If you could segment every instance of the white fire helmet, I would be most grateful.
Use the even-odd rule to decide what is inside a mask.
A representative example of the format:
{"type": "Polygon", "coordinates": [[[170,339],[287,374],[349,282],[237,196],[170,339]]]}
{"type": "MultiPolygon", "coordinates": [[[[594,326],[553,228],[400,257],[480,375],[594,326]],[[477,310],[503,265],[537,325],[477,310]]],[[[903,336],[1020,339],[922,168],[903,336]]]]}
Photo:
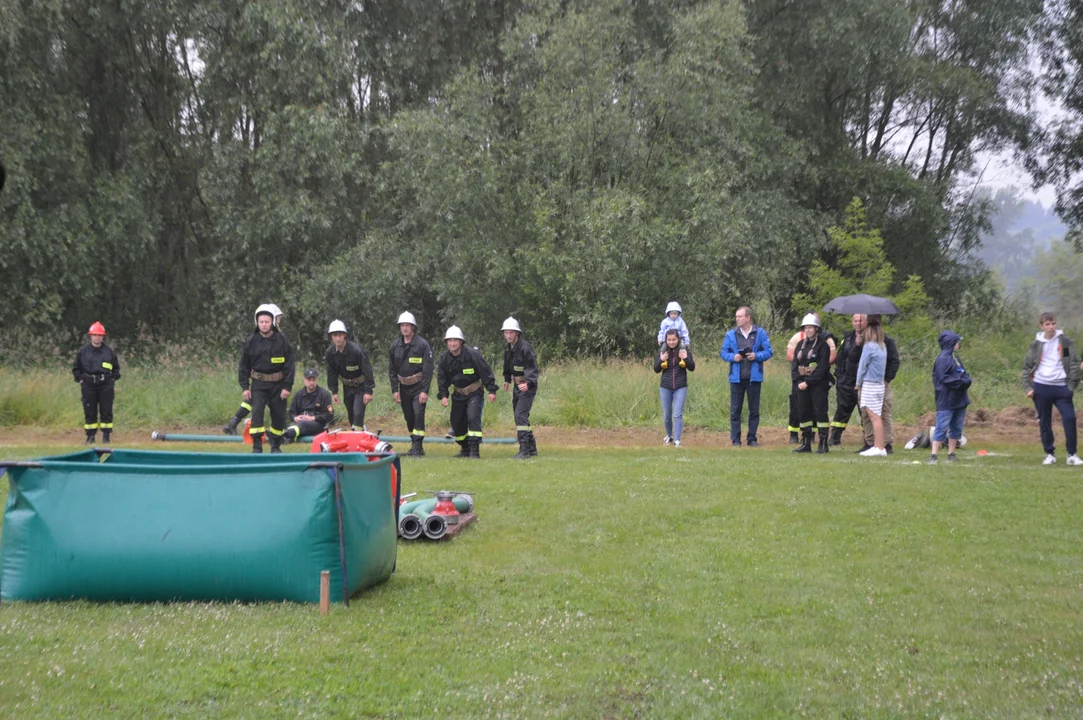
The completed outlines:
{"type": "Polygon", "coordinates": [[[271,303],[267,304],[273,315],[273,322],[275,327],[279,327],[280,323],[279,321],[281,317],[284,317],[284,313],[277,304],[271,303]]]}
{"type": "Polygon", "coordinates": [[[513,317],[509,316],[504,322],[502,327],[502,331],[512,330],[516,332],[521,333],[521,329],[519,324],[517,320],[513,317]]]}
{"type": "Polygon", "coordinates": [[[412,324],[416,329],[417,323],[415,317],[412,313],[408,312],[403,312],[399,317],[397,323],[399,325],[406,323],[412,324]]]}
{"type": "Polygon", "coordinates": [[[327,331],[329,335],[336,332],[347,333],[347,329],[343,321],[336,319],[330,323],[329,329],[327,331]]]}
{"type": "Polygon", "coordinates": [[[682,309],[679,303],[675,301],[668,302],[668,304],[665,311],[667,315],[671,312],[683,313],[682,309]]]}
{"type": "Polygon", "coordinates": [[[275,310],[277,309],[275,305],[265,303],[260,305],[256,310],[254,316],[254,321],[258,326],[258,319],[261,314],[267,314],[271,316],[274,323],[275,318],[275,310]]]}
{"type": "Polygon", "coordinates": [[[444,340],[457,339],[465,342],[465,338],[463,334],[461,329],[455,325],[451,325],[448,329],[445,335],[444,340]]]}
{"type": "Polygon", "coordinates": [[[821,323],[817,316],[813,313],[808,313],[803,317],[801,324],[802,329],[805,327],[810,325],[819,328],[821,327],[821,323]]]}

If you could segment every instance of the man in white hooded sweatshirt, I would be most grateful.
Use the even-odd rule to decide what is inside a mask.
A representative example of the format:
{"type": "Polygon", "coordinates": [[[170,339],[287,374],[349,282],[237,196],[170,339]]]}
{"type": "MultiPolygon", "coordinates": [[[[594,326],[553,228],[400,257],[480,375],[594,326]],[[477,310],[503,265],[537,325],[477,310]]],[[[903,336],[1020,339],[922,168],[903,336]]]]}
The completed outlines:
{"type": "Polygon", "coordinates": [[[1039,319],[1041,330],[1028,348],[1023,365],[1022,377],[1027,396],[1032,398],[1038,415],[1040,436],[1046,455],[1042,465],[1051,465],[1056,462],[1054,438],[1052,427],[1052,410],[1055,404],[1062,417],[1068,465],[1083,465],[1083,461],[1077,454],[1077,428],[1073,394],[1080,381],[1080,362],[1072,342],[1059,330],[1053,313],[1043,312],[1039,319]]]}

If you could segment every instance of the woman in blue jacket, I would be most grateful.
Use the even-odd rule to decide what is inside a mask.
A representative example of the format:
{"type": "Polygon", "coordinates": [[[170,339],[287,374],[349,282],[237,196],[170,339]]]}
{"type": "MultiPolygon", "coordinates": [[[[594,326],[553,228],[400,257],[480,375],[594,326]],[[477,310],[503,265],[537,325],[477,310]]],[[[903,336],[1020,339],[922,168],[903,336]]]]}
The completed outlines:
{"type": "Polygon", "coordinates": [[[664,418],[665,435],[662,445],[668,445],[672,442],[676,447],[680,447],[683,424],[683,410],[687,393],[687,373],[695,370],[695,363],[689,348],[681,348],[681,338],[677,329],[670,329],[666,331],[664,343],[654,362],[654,371],[661,374],[660,395],[664,418]]]}
{"type": "Polygon", "coordinates": [[[933,365],[933,376],[936,404],[936,426],[931,445],[931,454],[928,463],[933,464],[937,463],[937,454],[941,444],[947,441],[949,450],[948,461],[956,461],[955,452],[962,434],[965,421],[966,409],[970,402],[967,391],[972,381],[964,366],[954,355],[961,343],[962,338],[949,329],[940,333],[938,340],[941,350],[933,365]]]}

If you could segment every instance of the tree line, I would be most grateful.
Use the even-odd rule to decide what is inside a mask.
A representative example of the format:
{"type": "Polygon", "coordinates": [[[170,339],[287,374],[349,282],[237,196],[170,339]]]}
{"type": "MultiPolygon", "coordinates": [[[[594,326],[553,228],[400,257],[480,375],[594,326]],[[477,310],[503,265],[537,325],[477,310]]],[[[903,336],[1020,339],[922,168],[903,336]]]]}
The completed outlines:
{"type": "Polygon", "coordinates": [[[790,323],[795,295],[809,297],[813,263],[834,267],[839,253],[827,229],[844,224],[846,207],[858,196],[893,268],[890,291],[904,293],[908,279],[919,276],[932,309],[972,304],[988,285],[988,271],[970,255],[987,226],[991,204],[971,191],[977,153],[1011,150],[1027,155],[1035,172],[1053,173],[1070,165],[1070,108],[1059,134],[1042,127],[1030,101],[1039,92],[1071,94],[1078,48],[1070,47],[1075,13],[1039,0],[806,0],[684,1],[618,0],[400,0],[393,2],[45,0],[0,4],[0,152],[9,174],[0,202],[0,325],[36,333],[61,328],[80,333],[96,318],[115,335],[200,333],[232,344],[251,328],[251,311],[264,300],[282,305],[308,348],[321,346],[328,320],[341,317],[365,339],[406,308],[434,335],[451,322],[480,331],[515,313],[536,345],[574,354],[627,353],[647,349],[667,301],[679,299],[698,328],[722,329],[738,305],[750,304],[767,324],[790,323]],[[1063,71],[1051,79],[1034,62],[1036,51],[1063,71]]]}

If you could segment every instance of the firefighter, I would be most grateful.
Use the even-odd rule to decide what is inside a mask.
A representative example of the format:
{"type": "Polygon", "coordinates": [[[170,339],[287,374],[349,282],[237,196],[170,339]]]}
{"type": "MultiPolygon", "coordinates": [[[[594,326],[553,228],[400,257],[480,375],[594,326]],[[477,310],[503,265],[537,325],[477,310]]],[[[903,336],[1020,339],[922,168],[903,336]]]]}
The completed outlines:
{"type": "MultiPolygon", "coordinates": [[[[235,435],[239,424],[251,411],[251,403],[242,400],[234,416],[223,427],[223,433],[227,435],[235,435]]],[[[283,311],[274,303],[268,303],[267,306],[274,315],[274,325],[281,333],[281,322],[284,317],[283,311]]]]}
{"type": "Polygon", "coordinates": [[[93,322],[88,331],[90,343],[82,347],[75,357],[72,368],[75,382],[80,383],[85,424],[86,444],[94,444],[98,428],[102,429],[102,441],[106,444],[110,444],[113,421],[114,383],[121,378],[119,361],[114,351],[104,343],[106,332],[101,322],[93,322]]]}
{"type": "Polygon", "coordinates": [[[274,317],[273,306],[265,304],[258,307],[255,313],[256,329],[245,341],[239,363],[238,376],[244,402],[251,404],[252,422],[250,432],[253,442],[253,453],[262,453],[262,437],[266,429],[273,453],[281,452],[281,444],[286,424],[286,401],[294,382],[295,365],[293,351],[287,338],[273,325],[274,317]],[[264,410],[270,410],[270,428],[264,428],[264,410]]]}
{"type": "Polygon", "coordinates": [[[353,430],[365,430],[365,417],[367,405],[371,402],[375,386],[373,374],[368,354],[359,344],[347,340],[347,328],[341,320],[335,320],[329,326],[328,333],[332,344],[326,349],[324,357],[327,371],[328,388],[336,405],[340,402],[338,388],[341,379],[348,420],[353,430]]]}
{"type": "Polygon", "coordinates": [[[295,394],[291,402],[288,413],[291,422],[282,437],[288,444],[303,436],[316,435],[324,431],[333,419],[333,402],[331,393],[318,385],[318,369],[309,367],[303,373],[304,390],[295,394]]]}
{"type": "Polygon", "coordinates": [[[407,452],[407,456],[420,457],[425,455],[423,446],[425,435],[425,413],[433,372],[433,353],[428,342],[416,334],[417,323],[413,313],[403,312],[398,319],[400,336],[391,346],[389,352],[389,379],[394,401],[399,403],[411,438],[411,449],[407,452]]]}
{"type": "MultiPolygon", "coordinates": [[[[799,441],[800,424],[797,393],[792,390],[789,399],[789,443],[798,445],[799,441]]],[[[789,340],[787,347],[787,361],[792,363],[795,349],[798,343],[804,339],[804,331],[802,327],[789,340]]],[[[836,361],[836,339],[830,332],[821,329],[821,334],[828,344],[830,351],[830,361],[833,366],[836,361]]],[[[815,316],[818,322],[820,318],[819,312],[811,311],[809,314],[815,316]]],[[[835,382],[832,376],[829,381],[835,382]]]]}
{"type": "Polygon", "coordinates": [[[512,385],[512,394],[513,410],[519,446],[519,451],[514,457],[518,459],[525,459],[537,455],[536,443],[530,422],[530,414],[537,391],[539,372],[535,352],[527,341],[522,338],[520,325],[514,317],[509,317],[504,321],[502,329],[506,345],[504,352],[503,376],[504,380],[503,388],[506,392],[512,385]]]}
{"type": "Polygon", "coordinates": [[[440,357],[437,368],[438,396],[446,408],[451,394],[451,412],[450,423],[454,438],[461,448],[457,457],[479,459],[480,455],[479,449],[482,438],[482,414],[484,398],[483,390],[488,388],[488,398],[490,403],[495,401],[497,389],[494,374],[480,353],[466,344],[461,328],[453,325],[447,331],[444,338],[448,348],[440,357]]]}
{"type": "Polygon", "coordinates": [[[825,337],[821,332],[820,321],[816,314],[808,313],[802,321],[803,338],[796,345],[791,366],[791,376],[797,403],[799,424],[802,434],[802,443],[792,452],[805,453],[812,451],[812,440],[817,428],[819,433],[819,445],[816,453],[828,453],[828,394],[831,383],[830,366],[831,351],[825,337]]]}

